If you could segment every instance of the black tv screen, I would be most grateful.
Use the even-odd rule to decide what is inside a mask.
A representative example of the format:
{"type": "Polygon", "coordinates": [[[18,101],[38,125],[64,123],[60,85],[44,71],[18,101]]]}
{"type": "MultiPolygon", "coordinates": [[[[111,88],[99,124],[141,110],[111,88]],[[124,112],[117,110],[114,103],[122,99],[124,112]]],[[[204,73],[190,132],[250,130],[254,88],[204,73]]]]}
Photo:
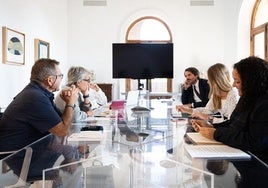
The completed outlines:
{"type": "Polygon", "coordinates": [[[173,43],[157,43],[152,44],[142,43],[113,43],[112,52],[112,58],[113,78],[121,78],[142,79],[165,78],[173,78],[173,43]]]}

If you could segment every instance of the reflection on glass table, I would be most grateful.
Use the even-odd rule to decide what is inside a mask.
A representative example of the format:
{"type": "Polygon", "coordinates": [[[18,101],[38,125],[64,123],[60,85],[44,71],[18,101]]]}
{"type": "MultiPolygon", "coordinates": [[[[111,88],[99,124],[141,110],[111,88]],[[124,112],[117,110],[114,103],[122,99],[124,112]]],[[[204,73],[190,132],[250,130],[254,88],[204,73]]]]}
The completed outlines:
{"type": "Polygon", "coordinates": [[[208,182],[213,188],[213,174],[199,169],[194,168],[184,163],[168,158],[167,150],[171,147],[166,144],[166,139],[160,139],[130,148],[127,145],[119,143],[115,145],[110,142],[103,143],[96,147],[94,151],[90,154],[88,158],[75,163],[60,166],[44,170],[44,174],[48,174],[55,169],[60,170],[62,178],[67,174],[63,173],[64,169],[74,165],[79,168],[79,172],[82,173],[81,177],[82,187],[96,187],[111,188],[115,187],[126,188],[137,188],[160,187],[192,187],[192,174],[202,175],[198,184],[206,186],[208,182]],[[113,149],[117,146],[117,150],[113,149]]]}
{"type": "MultiPolygon", "coordinates": [[[[3,174],[4,175],[12,178],[8,180],[1,180],[1,187],[7,186],[8,187],[18,187],[25,186],[29,184],[36,183],[43,180],[42,173],[43,169],[49,168],[63,164],[68,164],[75,161],[79,160],[77,148],[70,145],[62,145],[62,139],[58,137],[54,137],[51,133],[41,139],[8,156],[1,161],[3,167],[1,178],[3,174]]],[[[62,181],[57,170],[47,173],[45,179],[51,181],[49,182],[55,186],[60,185],[62,181]]],[[[67,171],[70,169],[66,169],[67,171]]]]}
{"type": "MultiPolygon", "coordinates": [[[[104,136],[98,140],[87,140],[71,141],[67,139],[67,143],[63,146],[61,140],[57,139],[50,135],[1,161],[10,171],[1,172],[0,181],[0,187],[16,184],[22,171],[25,157],[27,152],[31,157],[29,165],[29,170],[24,177],[27,183],[34,182],[40,180],[44,187],[48,187],[48,184],[54,184],[53,187],[89,187],[95,185],[106,187],[134,188],[163,187],[216,187],[221,186],[230,188],[239,186],[243,187],[256,185],[256,187],[264,187],[267,183],[268,177],[267,166],[253,156],[250,160],[245,161],[237,160],[209,160],[203,159],[197,160],[189,156],[185,149],[185,144],[192,144],[184,138],[189,126],[186,121],[170,121],[168,109],[164,109],[165,120],[158,124],[153,121],[149,121],[152,126],[148,127],[142,123],[140,128],[135,124],[136,120],[120,119],[117,122],[110,118],[94,118],[81,122],[74,123],[70,134],[80,132],[82,127],[93,126],[102,126],[104,129],[97,132],[104,136]],[[42,162],[47,160],[50,162],[42,162]]],[[[155,120],[162,119],[160,110],[158,115],[154,116],[155,120]]],[[[156,108],[150,112],[150,118],[154,115],[153,111],[158,109],[156,108]]]]}

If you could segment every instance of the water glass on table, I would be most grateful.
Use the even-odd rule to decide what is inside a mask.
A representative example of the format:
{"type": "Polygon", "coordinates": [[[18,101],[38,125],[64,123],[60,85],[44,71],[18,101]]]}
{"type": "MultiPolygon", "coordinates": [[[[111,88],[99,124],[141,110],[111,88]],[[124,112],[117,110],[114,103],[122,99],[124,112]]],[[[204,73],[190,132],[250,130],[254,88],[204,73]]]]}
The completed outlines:
{"type": "Polygon", "coordinates": [[[112,109],[111,108],[109,116],[110,120],[110,125],[115,126],[117,126],[118,118],[118,110],[112,109]]]}

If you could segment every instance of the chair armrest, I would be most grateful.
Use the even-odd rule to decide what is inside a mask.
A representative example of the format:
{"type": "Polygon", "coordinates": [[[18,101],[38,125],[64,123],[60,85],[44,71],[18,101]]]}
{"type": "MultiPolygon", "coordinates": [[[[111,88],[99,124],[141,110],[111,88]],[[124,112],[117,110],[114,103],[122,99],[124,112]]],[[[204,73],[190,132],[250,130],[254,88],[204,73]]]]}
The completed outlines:
{"type": "MultiPolygon", "coordinates": [[[[31,163],[32,153],[33,152],[31,147],[27,147],[26,150],[24,158],[22,167],[19,178],[17,183],[9,186],[5,186],[5,188],[13,188],[22,187],[27,185],[27,182],[26,182],[28,174],[30,163],[31,163]]],[[[11,169],[3,169],[8,171],[11,169]]],[[[5,164],[4,161],[3,164],[5,164]]]]}

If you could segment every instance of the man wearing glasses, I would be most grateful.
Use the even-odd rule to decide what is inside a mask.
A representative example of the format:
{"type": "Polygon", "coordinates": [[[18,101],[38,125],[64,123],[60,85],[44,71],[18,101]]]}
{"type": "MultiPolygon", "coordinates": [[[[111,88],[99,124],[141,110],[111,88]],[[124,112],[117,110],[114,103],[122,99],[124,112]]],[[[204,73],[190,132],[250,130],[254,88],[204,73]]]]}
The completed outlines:
{"type": "Polygon", "coordinates": [[[66,136],[72,123],[73,113],[73,106],[78,97],[78,90],[74,87],[70,87],[69,90],[62,91],[62,99],[67,103],[63,114],[60,114],[53,101],[54,97],[53,92],[58,91],[63,77],[59,67],[59,62],[49,59],[40,59],[32,66],[30,82],[13,100],[6,109],[1,120],[0,129],[0,150],[14,150],[19,149],[41,138],[49,133],[52,133],[58,136],[66,136]]]}
{"type": "MultiPolygon", "coordinates": [[[[13,151],[18,150],[52,133],[51,137],[54,142],[53,135],[63,137],[68,134],[73,120],[73,115],[74,105],[78,97],[78,91],[76,87],[72,86],[61,92],[61,96],[66,104],[63,113],[60,112],[53,102],[54,96],[53,92],[58,91],[62,81],[63,75],[60,70],[58,61],[50,59],[39,59],[34,64],[31,71],[30,83],[15,97],[5,110],[0,122],[0,151],[13,151]]],[[[34,176],[38,173],[42,174],[42,169],[47,168],[47,166],[51,166],[54,161],[46,161],[38,165],[41,171],[37,171],[31,167],[28,174],[35,173],[34,176]]],[[[69,161],[75,156],[69,155],[69,161]]],[[[19,168],[17,169],[13,169],[15,173],[20,170],[19,168]]],[[[59,147],[57,152],[61,152],[59,147]]],[[[17,162],[14,158],[13,163],[17,162]]],[[[53,150],[53,146],[49,149],[53,150]]],[[[38,157],[34,159],[38,159],[38,157]]]]}

